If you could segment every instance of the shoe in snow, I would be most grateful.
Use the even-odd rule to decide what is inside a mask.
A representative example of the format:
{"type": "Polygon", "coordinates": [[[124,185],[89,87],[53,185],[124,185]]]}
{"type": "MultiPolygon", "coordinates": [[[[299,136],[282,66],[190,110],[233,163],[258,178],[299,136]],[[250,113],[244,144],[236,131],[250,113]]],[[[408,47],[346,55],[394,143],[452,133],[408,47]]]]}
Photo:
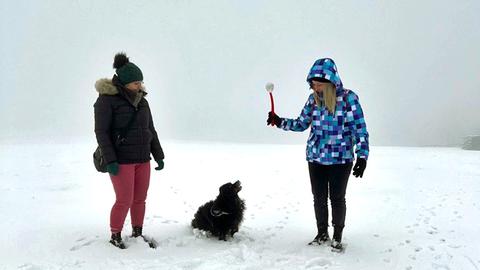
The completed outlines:
{"type": "Polygon", "coordinates": [[[119,233],[112,233],[110,243],[115,246],[121,249],[126,249],[126,247],[122,240],[120,231],[119,233]]]}
{"type": "Polygon", "coordinates": [[[158,245],[157,241],[153,238],[147,236],[141,235],[141,236],[145,242],[149,245],[150,248],[156,249],[158,245]]]}
{"type": "Polygon", "coordinates": [[[343,227],[334,227],[333,240],[340,243],[342,241],[343,227]]]}
{"type": "Polygon", "coordinates": [[[326,242],[330,241],[330,236],[329,238],[328,232],[318,233],[317,235],[312,241],[307,244],[310,245],[321,245],[326,243],[326,242]]]}
{"type": "Polygon", "coordinates": [[[339,253],[344,251],[344,247],[342,243],[338,241],[337,241],[334,239],[331,244],[332,249],[330,250],[333,252],[337,252],[339,253]]]}
{"type": "Polygon", "coordinates": [[[149,247],[154,249],[157,247],[157,243],[155,240],[155,239],[145,236],[142,233],[142,227],[138,226],[134,226],[132,229],[132,233],[131,237],[135,238],[140,237],[149,245],[149,247]]]}
{"type": "Polygon", "coordinates": [[[134,226],[132,229],[132,233],[133,234],[130,236],[135,238],[139,236],[142,236],[142,227],[138,226],[134,226]]]}

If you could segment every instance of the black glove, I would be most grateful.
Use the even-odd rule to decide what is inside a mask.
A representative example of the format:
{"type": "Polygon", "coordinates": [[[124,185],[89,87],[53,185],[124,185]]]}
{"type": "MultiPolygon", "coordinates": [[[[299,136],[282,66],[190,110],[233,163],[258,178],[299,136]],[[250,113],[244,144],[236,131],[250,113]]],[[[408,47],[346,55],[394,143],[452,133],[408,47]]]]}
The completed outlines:
{"type": "Polygon", "coordinates": [[[362,178],[363,174],[367,164],[367,162],[365,159],[361,158],[357,158],[357,160],[353,168],[353,174],[355,177],[359,177],[362,178]]]}
{"type": "Polygon", "coordinates": [[[164,167],[164,161],[160,159],[156,161],[158,165],[159,166],[155,167],[155,170],[159,171],[163,169],[164,167]]]}
{"type": "Polygon", "coordinates": [[[280,117],[273,112],[269,112],[268,115],[267,121],[267,125],[277,125],[275,126],[280,127],[282,121],[280,117]]]}

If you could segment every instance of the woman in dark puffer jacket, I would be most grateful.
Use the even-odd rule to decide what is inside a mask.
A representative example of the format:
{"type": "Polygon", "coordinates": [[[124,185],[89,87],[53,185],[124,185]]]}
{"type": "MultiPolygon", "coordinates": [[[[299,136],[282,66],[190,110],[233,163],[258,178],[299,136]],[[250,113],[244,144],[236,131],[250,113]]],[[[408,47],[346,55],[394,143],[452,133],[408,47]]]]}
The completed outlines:
{"type": "Polygon", "coordinates": [[[96,139],[102,151],[116,196],[116,201],[112,208],[110,216],[111,238],[110,243],[120,248],[126,248],[120,235],[129,209],[133,228],[132,237],[142,236],[143,221],[145,213],[145,204],[150,178],[150,152],[158,165],[154,170],[161,170],[164,166],[164,154],[154,127],[152,116],[143,86],[143,75],[140,69],[123,53],[118,53],[114,59],[114,66],[116,73],[112,79],[101,79],[96,82],[95,87],[98,92],[99,96],[94,105],[96,139]],[[124,138],[119,138],[121,133],[124,138]]]}

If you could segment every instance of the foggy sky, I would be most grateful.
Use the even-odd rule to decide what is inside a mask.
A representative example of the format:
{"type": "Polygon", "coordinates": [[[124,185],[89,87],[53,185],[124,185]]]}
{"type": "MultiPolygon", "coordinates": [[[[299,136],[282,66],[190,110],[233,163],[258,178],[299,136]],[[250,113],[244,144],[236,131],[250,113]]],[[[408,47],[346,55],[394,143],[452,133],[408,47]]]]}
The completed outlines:
{"type": "Polygon", "coordinates": [[[269,81],[275,83],[274,95],[277,114],[283,117],[297,118],[310,92],[304,78],[317,58],[331,57],[335,60],[345,87],[354,90],[360,97],[372,145],[401,145],[406,146],[457,145],[465,135],[480,134],[480,60],[479,1],[273,1],[50,1],[0,0],[2,13],[0,20],[0,77],[0,120],[2,124],[1,140],[39,139],[62,140],[77,138],[93,138],[93,104],[98,96],[93,87],[96,80],[114,75],[112,64],[114,54],[122,50],[142,69],[156,128],[161,139],[232,141],[258,143],[304,143],[309,133],[285,132],[265,125],[270,101],[263,85],[269,81]]]}

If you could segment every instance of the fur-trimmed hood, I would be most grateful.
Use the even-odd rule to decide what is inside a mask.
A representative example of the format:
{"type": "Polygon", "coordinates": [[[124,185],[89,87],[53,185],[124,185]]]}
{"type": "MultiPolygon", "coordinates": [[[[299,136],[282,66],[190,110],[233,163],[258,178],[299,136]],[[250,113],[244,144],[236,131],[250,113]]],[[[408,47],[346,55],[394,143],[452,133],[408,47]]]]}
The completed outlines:
{"type": "Polygon", "coordinates": [[[115,95],[119,93],[118,89],[117,88],[113,83],[111,79],[106,78],[102,78],[102,79],[97,80],[95,84],[95,88],[98,93],[104,95],[115,95]]]}
{"type": "MultiPolygon", "coordinates": [[[[95,88],[98,93],[102,95],[114,95],[119,94],[119,91],[113,80],[108,78],[104,78],[97,80],[95,83],[95,88]]],[[[141,92],[143,96],[147,95],[146,89],[144,87],[143,89],[139,91],[141,92]]]]}

